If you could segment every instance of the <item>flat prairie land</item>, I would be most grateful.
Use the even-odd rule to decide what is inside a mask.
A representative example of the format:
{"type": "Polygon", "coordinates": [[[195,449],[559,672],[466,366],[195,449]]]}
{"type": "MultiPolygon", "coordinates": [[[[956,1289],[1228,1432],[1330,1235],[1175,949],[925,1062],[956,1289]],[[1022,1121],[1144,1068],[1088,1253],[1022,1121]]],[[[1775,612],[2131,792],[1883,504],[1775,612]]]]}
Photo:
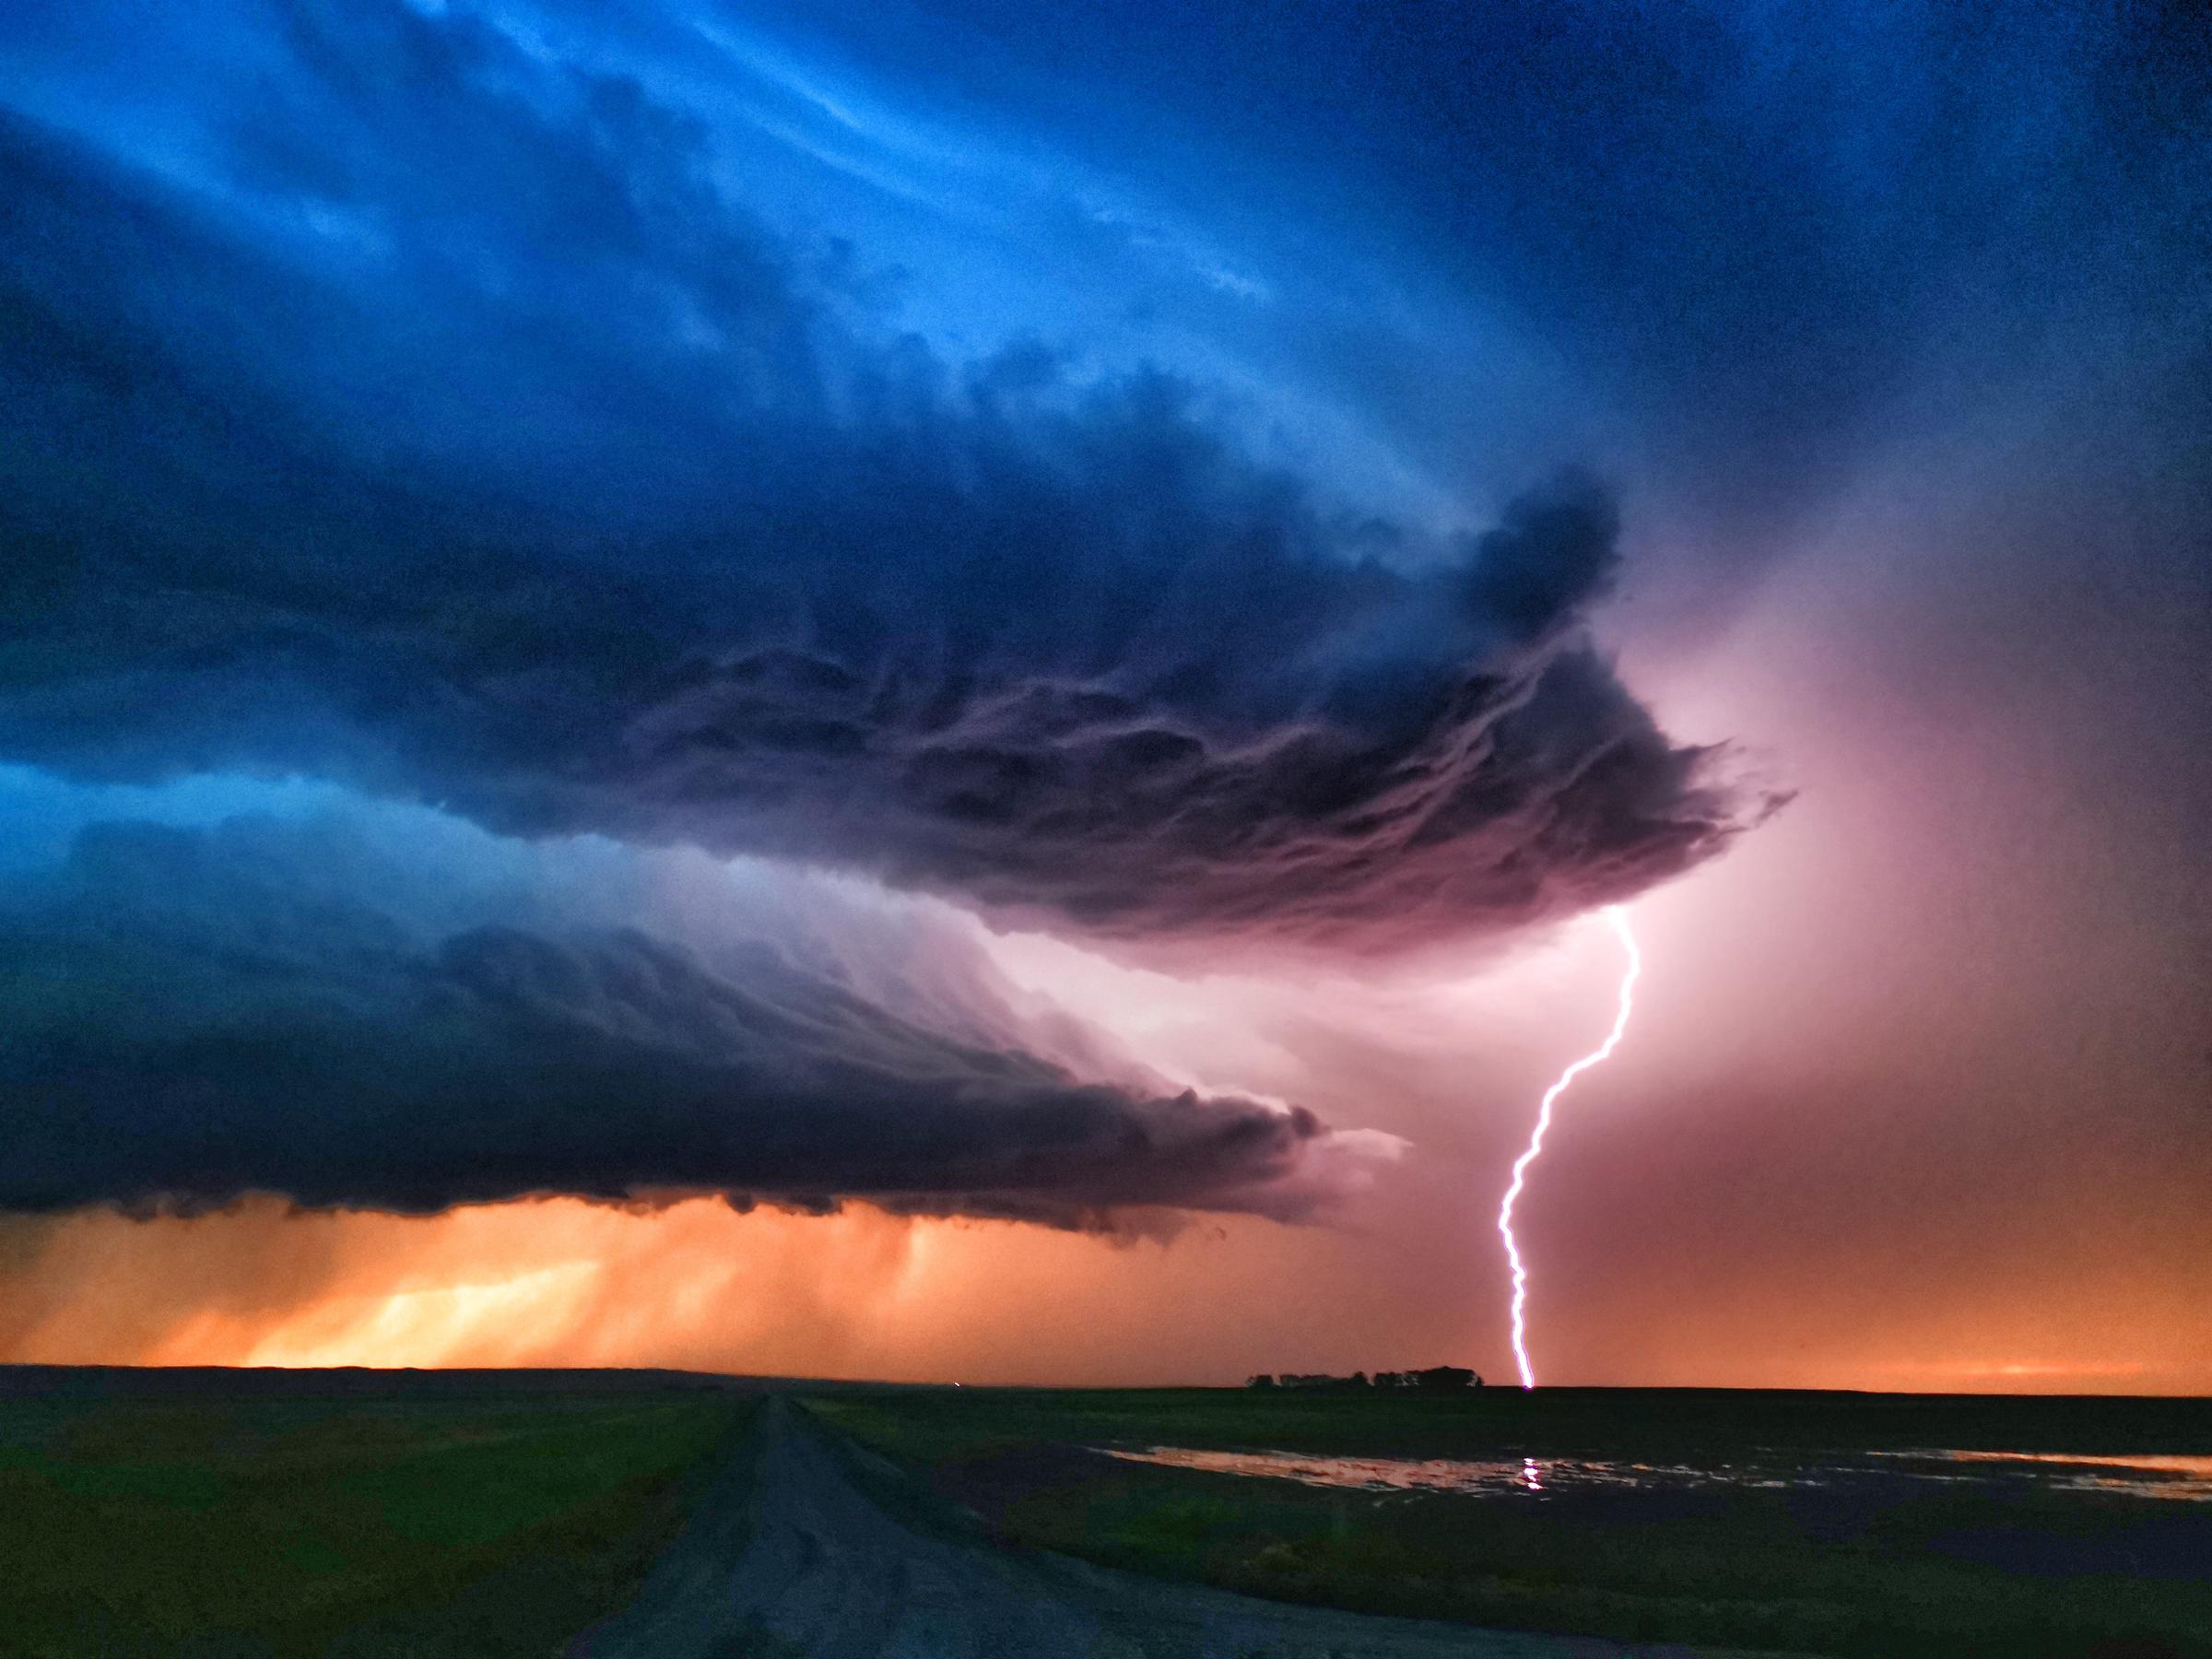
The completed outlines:
{"type": "Polygon", "coordinates": [[[974,1512],[1001,1542],[1277,1599],[1498,1627],[1799,1653],[2132,1659],[2212,1654],[2212,1402],[2184,1400],[1490,1388],[1437,1395],[1380,1391],[912,1391],[845,1394],[809,1403],[818,1417],[902,1464],[939,1496],[974,1512]],[[2084,1460],[2147,1455],[2147,1469],[2084,1460]]]}
{"type": "Polygon", "coordinates": [[[31,1372],[0,1373],[0,1653],[48,1655],[542,1655],[630,1595],[755,1406],[747,1395],[643,1373],[31,1372]]]}
{"type": "Polygon", "coordinates": [[[644,1372],[159,1372],[0,1369],[0,1655],[215,1657],[579,1654],[716,1659],[829,1652],[859,1655],[1371,1655],[1743,1653],[2022,1659],[2212,1659],[2212,1402],[1573,1390],[1421,1393],[896,1388],[644,1372]]]}

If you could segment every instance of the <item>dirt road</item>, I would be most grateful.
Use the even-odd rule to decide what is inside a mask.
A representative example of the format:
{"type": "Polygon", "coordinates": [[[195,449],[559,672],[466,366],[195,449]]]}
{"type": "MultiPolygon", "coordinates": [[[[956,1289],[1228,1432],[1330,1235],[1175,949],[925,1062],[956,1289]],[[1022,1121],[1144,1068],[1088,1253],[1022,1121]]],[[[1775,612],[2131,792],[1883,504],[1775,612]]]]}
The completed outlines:
{"type": "Polygon", "coordinates": [[[626,1610],[583,1634],[568,1652],[578,1659],[1620,1659],[1630,1654],[1687,1659],[1687,1649],[1506,1632],[1293,1606],[1121,1573],[1057,1557],[998,1549],[982,1538],[898,1520],[856,1486],[846,1458],[869,1454],[832,1444],[826,1430],[779,1397],[764,1406],[752,1447],[731,1468],[626,1610]]]}

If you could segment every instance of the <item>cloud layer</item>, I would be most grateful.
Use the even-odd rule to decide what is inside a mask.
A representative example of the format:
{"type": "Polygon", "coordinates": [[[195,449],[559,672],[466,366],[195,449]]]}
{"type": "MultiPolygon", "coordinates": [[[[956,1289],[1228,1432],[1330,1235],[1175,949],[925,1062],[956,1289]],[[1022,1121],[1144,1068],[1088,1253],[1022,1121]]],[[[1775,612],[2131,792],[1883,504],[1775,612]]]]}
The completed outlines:
{"type": "Polygon", "coordinates": [[[913,947],[912,924],[853,911],[787,940],[769,907],[754,907],[750,933],[729,927],[749,906],[730,888],[707,947],[634,926],[609,926],[512,853],[476,871],[459,867],[453,836],[414,841],[407,862],[335,818],[289,825],[247,818],[207,829],[113,822],[85,829],[65,865],[0,913],[0,1083],[11,1103],[0,1209],[48,1210],[100,1201],[194,1209],[263,1191],[307,1204],[414,1212],[545,1192],[622,1201],[705,1192],[816,1209],[858,1195],[892,1209],[1097,1225],[1127,1209],[1169,1206],[1302,1217],[1357,1182],[1374,1145],[1331,1135],[1310,1113],[1243,1100],[1086,1081],[1018,1046],[1021,1020],[953,950],[927,938],[938,1004],[965,1010],[924,1023],[851,988],[836,959],[913,947]]]}
{"type": "Polygon", "coordinates": [[[1003,917],[1159,947],[1194,940],[1358,951],[1482,937],[1635,892],[1711,856],[1756,810],[1724,786],[1712,753],[1670,743],[1581,633],[1617,562],[1615,512],[1596,488],[1572,478],[1523,501],[1488,532],[1439,532],[1350,511],[1308,478],[1263,464],[1194,387],[1159,372],[1088,371],[1033,342],[957,360],[895,327],[879,273],[848,246],[773,234],[745,206],[709,124],[627,75],[531,48],[481,18],[376,7],[317,16],[278,6],[255,47],[268,61],[177,131],[111,124],[99,147],[31,121],[0,129],[11,207],[2,239],[0,534],[29,553],[4,596],[23,622],[0,682],[0,752],[85,777],[147,778],[222,768],[304,771],[448,806],[503,832],[604,834],[801,858],[959,898],[1003,917]]]}

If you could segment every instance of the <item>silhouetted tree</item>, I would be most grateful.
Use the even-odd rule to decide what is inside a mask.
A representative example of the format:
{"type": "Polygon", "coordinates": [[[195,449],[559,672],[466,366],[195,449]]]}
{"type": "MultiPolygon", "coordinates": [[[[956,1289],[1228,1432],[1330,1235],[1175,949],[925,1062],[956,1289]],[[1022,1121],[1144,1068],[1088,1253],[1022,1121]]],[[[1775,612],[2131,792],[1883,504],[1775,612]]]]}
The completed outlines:
{"type": "Polygon", "coordinates": [[[1471,1369],[1446,1365],[1423,1370],[1413,1373],[1416,1386],[1427,1390],[1455,1390],[1479,1384],[1479,1379],[1471,1369]]]}

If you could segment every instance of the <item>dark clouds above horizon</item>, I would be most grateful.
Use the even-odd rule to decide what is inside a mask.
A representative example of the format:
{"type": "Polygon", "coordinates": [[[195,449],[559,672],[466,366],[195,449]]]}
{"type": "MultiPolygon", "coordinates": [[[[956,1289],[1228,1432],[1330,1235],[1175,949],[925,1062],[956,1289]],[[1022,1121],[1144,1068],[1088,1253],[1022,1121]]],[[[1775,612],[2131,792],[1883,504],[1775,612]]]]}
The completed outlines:
{"type": "Polygon", "coordinates": [[[0,750],[82,776],[146,778],[230,767],[313,772],[444,803],[511,833],[578,831],[810,858],[966,899],[1006,917],[1156,944],[1183,935],[1361,949],[1486,936],[1627,896],[1708,857],[1762,806],[1728,790],[1709,752],[1669,743],[1578,631],[1616,566],[1614,510],[1596,485],[1570,477],[1512,505],[1495,530],[1436,534],[1353,509],[1217,429],[1184,381],[1150,368],[1077,378],[1050,347],[1020,339],[962,369],[865,312],[858,259],[775,237],[717,180],[707,130],[630,76],[547,62],[487,22],[388,6],[271,18],[280,68],[206,133],[215,200],[20,123],[10,133],[7,535],[30,554],[10,595],[20,618],[0,750]]]}
{"type": "Polygon", "coordinates": [[[610,920],[610,883],[637,909],[655,869],[608,848],[525,851],[417,816],[322,813],[292,820],[248,814],[200,828],[131,819],[86,825],[61,863],[18,885],[0,920],[0,1084],[11,1103],[0,1209],[46,1211],[98,1203],[187,1213],[263,1192],[306,1206],[418,1213],[547,1193],[648,1202],[702,1193],[820,1211],[856,1196],[895,1212],[980,1216],[1099,1228],[1131,1211],[1196,1207],[1300,1218],[1357,1185],[1384,1144],[1335,1135],[1298,1110],[1082,1079],[1029,1051],[1067,1038],[1026,1028],[959,939],[915,917],[813,897],[803,935],[772,900],[712,875],[685,900],[693,925],[610,920]],[[855,987],[859,960],[905,951],[922,963],[895,991],[905,1014],[855,987]]]}
{"type": "MultiPolygon", "coordinates": [[[[1737,613],[1835,500],[2071,408],[2103,410],[2079,467],[2130,456],[2145,521],[2184,524],[2143,559],[2143,590],[2183,590],[2205,410],[2204,175],[2193,169],[2194,49],[2163,9],[2079,21],[2043,7],[1481,7],[1478,15],[1133,7],[1053,33],[986,5],[792,15],[665,0],[604,6],[228,3],[157,12],[30,5],[0,25],[0,760],[40,769],[30,818],[122,783],[262,791],[287,778],[429,807],[425,865],[451,883],[520,849],[446,858],[451,818],[500,839],[759,858],[818,910],[801,872],[827,868],[1155,964],[1367,963],[1446,947],[1471,956],[1704,865],[1780,800],[1714,730],[1671,735],[1595,635],[1640,570],[1660,572],[1639,642],[1662,652],[1737,613]]],[[[804,929],[748,912],[709,944],[579,899],[410,910],[387,897],[406,855],[308,880],[304,831],[107,825],[61,864],[0,865],[15,961],[0,1024],[39,1141],[0,1206],[219,1201],[246,1189],[410,1210],[530,1192],[724,1191],[1085,1221],[1132,1205],[1317,1214],[1361,1160],[1357,1145],[1293,1109],[1158,1088],[963,991],[944,1001],[786,952],[804,929]]],[[[2040,665],[2045,618],[2006,621],[2040,665]]],[[[1910,663],[1873,689],[1910,702],[1910,663]]]]}

